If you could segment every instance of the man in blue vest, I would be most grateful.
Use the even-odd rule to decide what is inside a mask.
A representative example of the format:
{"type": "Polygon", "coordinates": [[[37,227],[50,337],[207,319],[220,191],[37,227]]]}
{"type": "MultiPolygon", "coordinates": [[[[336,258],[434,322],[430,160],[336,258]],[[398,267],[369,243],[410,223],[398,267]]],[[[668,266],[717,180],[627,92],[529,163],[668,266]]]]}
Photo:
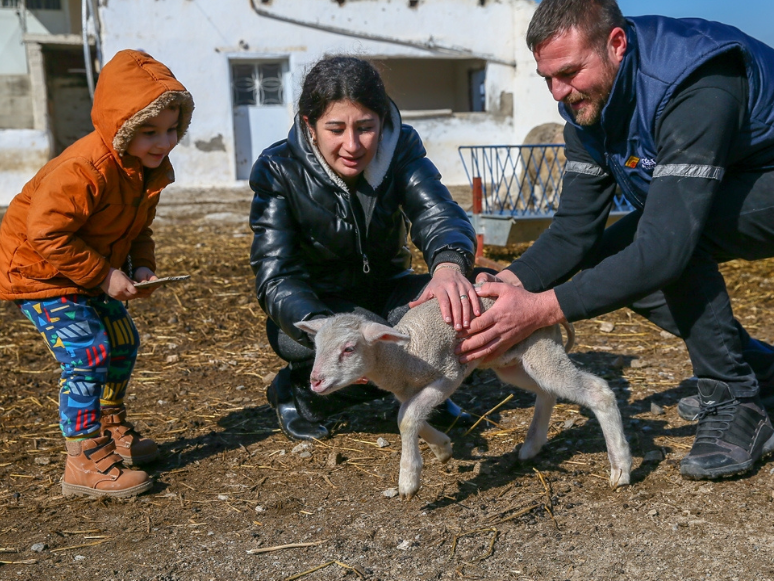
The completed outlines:
{"type": "Polygon", "coordinates": [[[479,295],[498,297],[493,309],[473,321],[460,350],[460,361],[495,357],[538,328],[565,320],[573,321],[595,317],[627,305],[685,341],[698,382],[698,397],[680,401],[680,412],[698,417],[697,435],[690,453],[681,462],[681,473],[689,479],[712,479],[749,471],[755,462],[774,451],[774,431],[759,394],[759,384],[770,390],[774,387],[774,349],[751,338],[734,317],[718,263],[735,258],[753,260],[774,256],[774,50],[730,26],[697,19],[674,19],[652,16],[624,19],[615,0],[542,0],[535,13],[526,36],[540,73],[567,123],[565,129],[567,162],[560,207],[550,227],[526,253],[495,278],[484,274],[479,295]],[[605,230],[615,191],[620,191],[636,210],[605,230]]]}

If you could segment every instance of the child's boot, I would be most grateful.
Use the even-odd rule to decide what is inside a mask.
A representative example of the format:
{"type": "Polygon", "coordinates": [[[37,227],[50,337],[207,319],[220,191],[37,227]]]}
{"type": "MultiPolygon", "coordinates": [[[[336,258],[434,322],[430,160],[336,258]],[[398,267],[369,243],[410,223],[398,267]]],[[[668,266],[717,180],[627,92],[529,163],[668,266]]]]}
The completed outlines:
{"type": "Polygon", "coordinates": [[[152,487],[152,482],[146,472],[125,469],[121,457],[117,454],[114,442],[107,436],[66,442],[67,456],[64,477],[62,483],[63,496],[79,495],[96,496],[129,497],[143,493],[152,487]]]}
{"type": "Polygon", "coordinates": [[[157,444],[151,439],[142,437],[134,428],[132,424],[126,421],[126,411],[124,407],[106,407],[101,410],[101,422],[100,436],[110,436],[115,442],[116,450],[126,466],[151,462],[157,458],[158,452],[157,444]]]}

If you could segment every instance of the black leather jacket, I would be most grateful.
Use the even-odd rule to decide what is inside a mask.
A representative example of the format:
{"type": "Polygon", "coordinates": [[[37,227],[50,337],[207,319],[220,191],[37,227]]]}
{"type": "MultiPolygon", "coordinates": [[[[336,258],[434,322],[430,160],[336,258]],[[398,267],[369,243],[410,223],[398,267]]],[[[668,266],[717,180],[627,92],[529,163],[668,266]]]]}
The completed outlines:
{"type": "Polygon", "coordinates": [[[360,178],[354,195],[322,159],[318,150],[308,142],[307,131],[298,117],[287,138],[264,150],[252,168],[250,185],[254,193],[249,223],[255,234],[251,251],[251,265],[256,276],[256,291],[261,308],[288,335],[303,342],[305,334],[293,326],[295,322],[333,313],[319,298],[320,294],[344,293],[349,289],[366,285],[389,284],[390,279],[406,274],[411,265],[411,254],[406,245],[410,221],[412,239],[431,268],[442,262],[456,262],[467,275],[472,267],[475,244],[475,233],[464,211],[453,201],[436,168],[427,158],[421,139],[413,128],[402,124],[396,108],[392,116],[394,130],[385,127],[377,154],[360,178]]]}

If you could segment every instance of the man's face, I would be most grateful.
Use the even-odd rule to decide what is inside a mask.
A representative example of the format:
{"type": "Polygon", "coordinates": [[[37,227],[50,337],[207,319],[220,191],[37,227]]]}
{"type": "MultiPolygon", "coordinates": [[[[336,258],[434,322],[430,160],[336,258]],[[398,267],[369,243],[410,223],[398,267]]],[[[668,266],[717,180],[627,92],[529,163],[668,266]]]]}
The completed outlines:
{"type": "Polygon", "coordinates": [[[536,61],[538,74],[544,78],[555,100],[563,102],[577,123],[583,126],[590,126],[599,122],[601,114],[610,94],[617,72],[626,49],[626,33],[619,27],[611,32],[604,52],[592,47],[582,33],[573,28],[540,44],[533,53],[536,61]]]}

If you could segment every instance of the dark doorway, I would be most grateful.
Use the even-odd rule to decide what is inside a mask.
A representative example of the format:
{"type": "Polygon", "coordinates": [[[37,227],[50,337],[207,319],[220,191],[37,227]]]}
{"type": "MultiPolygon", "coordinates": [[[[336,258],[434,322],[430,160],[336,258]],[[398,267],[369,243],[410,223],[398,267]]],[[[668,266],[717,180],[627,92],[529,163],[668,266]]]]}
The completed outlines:
{"type": "Polygon", "coordinates": [[[94,130],[91,120],[91,109],[92,103],[88,88],[82,46],[45,45],[43,49],[45,62],[50,126],[53,137],[53,156],[58,155],[71,144],[94,130]]]}

